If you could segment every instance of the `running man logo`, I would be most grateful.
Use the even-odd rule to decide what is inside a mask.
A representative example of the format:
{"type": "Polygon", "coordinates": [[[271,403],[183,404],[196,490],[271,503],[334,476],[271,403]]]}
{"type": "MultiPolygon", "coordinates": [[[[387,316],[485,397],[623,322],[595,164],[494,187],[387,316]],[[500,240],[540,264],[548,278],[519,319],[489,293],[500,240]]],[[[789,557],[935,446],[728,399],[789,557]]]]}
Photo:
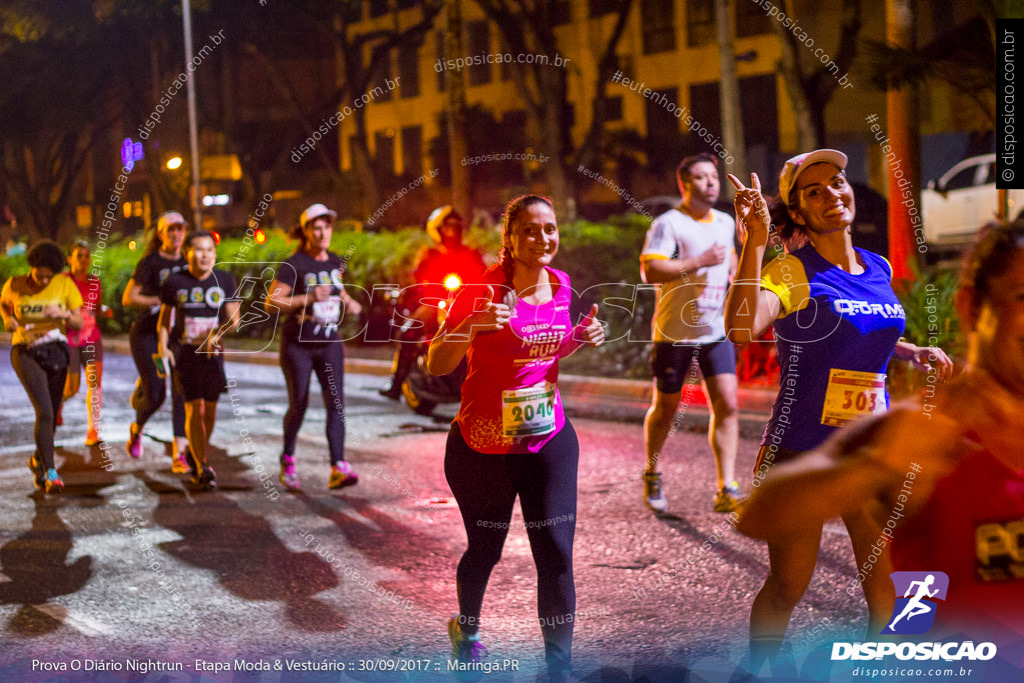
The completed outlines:
{"type": "Polygon", "coordinates": [[[945,600],[948,591],[949,579],[946,573],[937,571],[923,572],[903,571],[890,574],[896,593],[896,604],[889,623],[880,633],[884,635],[894,634],[911,635],[925,633],[932,627],[938,604],[935,600],[945,600]]]}

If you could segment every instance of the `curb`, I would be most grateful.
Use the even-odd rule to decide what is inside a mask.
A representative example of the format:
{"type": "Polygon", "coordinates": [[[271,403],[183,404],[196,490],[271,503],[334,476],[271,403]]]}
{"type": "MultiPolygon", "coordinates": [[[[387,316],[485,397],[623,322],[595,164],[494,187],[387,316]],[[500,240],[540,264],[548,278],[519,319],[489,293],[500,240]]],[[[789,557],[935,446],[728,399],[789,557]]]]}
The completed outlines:
{"type": "MultiPolygon", "coordinates": [[[[630,380],[567,374],[559,374],[559,390],[567,400],[571,414],[630,421],[642,420],[651,402],[654,387],[652,381],[630,380]]],[[[776,393],[774,389],[749,388],[740,386],[737,398],[741,417],[767,421],[776,393]]],[[[346,355],[344,367],[346,373],[386,377],[391,375],[392,365],[390,361],[360,358],[346,355]]],[[[233,353],[228,349],[226,361],[278,366],[279,357],[277,352],[262,351],[233,353]]],[[[684,387],[683,406],[703,418],[709,414],[709,400],[701,384],[696,389],[688,392],[684,387]]],[[[103,350],[130,356],[128,339],[103,339],[103,350]]],[[[0,345],[10,346],[10,333],[1,333],[0,345]]]]}

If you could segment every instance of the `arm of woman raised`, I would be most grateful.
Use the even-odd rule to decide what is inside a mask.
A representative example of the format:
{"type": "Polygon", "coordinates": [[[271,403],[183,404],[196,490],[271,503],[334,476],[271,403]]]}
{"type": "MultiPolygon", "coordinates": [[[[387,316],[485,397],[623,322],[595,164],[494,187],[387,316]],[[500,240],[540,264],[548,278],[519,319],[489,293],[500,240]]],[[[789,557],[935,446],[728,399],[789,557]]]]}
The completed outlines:
{"type": "Polygon", "coordinates": [[[726,304],[725,319],[727,336],[733,343],[744,344],[756,340],[778,316],[781,303],[777,295],[760,288],[760,271],[771,225],[766,202],[760,191],[760,183],[756,174],[752,174],[752,188],[747,188],[731,173],[728,178],[736,188],[735,206],[737,215],[738,231],[745,239],[736,274],[736,278],[731,287],[726,304]]]}

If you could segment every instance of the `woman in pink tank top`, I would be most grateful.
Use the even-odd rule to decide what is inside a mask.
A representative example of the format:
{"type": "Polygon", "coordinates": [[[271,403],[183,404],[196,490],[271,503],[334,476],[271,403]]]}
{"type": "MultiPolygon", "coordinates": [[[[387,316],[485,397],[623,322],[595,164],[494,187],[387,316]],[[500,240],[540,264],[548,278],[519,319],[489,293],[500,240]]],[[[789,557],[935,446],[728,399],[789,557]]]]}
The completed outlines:
{"type": "Polygon", "coordinates": [[[569,674],[575,603],[572,557],[577,491],[578,442],[571,424],[565,417],[558,387],[558,361],[584,344],[599,345],[604,339],[603,327],[595,318],[597,305],[575,326],[569,312],[573,292],[567,274],[549,267],[559,247],[559,234],[553,206],[547,198],[529,194],[511,202],[505,212],[500,263],[486,272],[481,283],[468,284],[458,296],[445,323],[430,345],[428,368],[433,375],[451,372],[465,356],[469,357],[460,410],[452,426],[446,447],[445,472],[463,518],[469,544],[456,569],[459,612],[447,623],[455,660],[472,666],[486,651],[479,639],[480,608],[491,571],[500,557],[518,494],[538,574],[538,616],[545,644],[545,657],[552,680],[564,680],[569,674]]]}

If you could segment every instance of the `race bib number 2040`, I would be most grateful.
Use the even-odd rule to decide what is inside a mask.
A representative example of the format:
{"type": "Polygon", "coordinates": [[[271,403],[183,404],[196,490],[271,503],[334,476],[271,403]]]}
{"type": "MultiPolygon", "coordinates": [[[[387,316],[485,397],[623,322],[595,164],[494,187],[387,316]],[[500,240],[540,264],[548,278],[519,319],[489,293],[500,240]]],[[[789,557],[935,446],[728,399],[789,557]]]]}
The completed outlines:
{"type": "Polygon", "coordinates": [[[535,386],[502,392],[502,423],[504,437],[519,437],[549,434],[555,430],[555,418],[554,403],[557,384],[543,382],[535,386]]]}

